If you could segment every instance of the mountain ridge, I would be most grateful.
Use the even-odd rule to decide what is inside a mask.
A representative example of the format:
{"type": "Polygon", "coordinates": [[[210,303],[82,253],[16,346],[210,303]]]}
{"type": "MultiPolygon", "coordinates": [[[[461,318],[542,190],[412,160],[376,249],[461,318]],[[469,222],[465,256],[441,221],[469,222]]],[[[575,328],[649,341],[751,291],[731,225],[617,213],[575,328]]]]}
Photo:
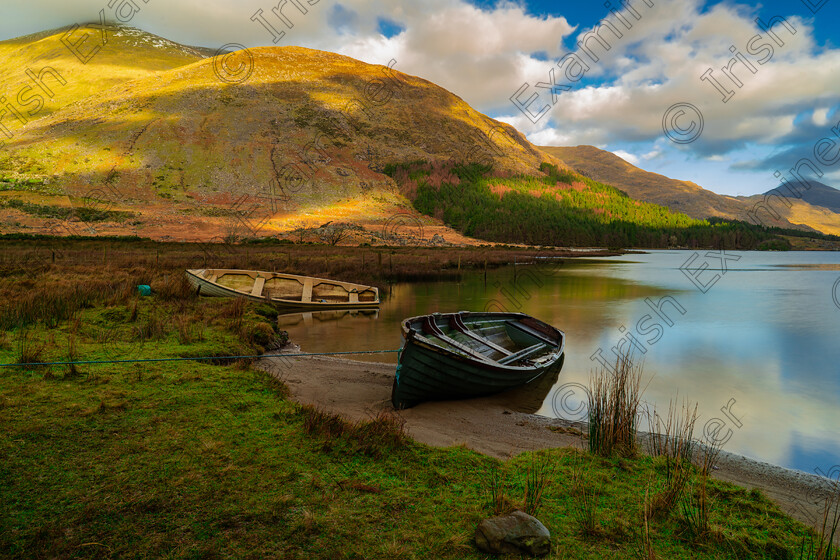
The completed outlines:
{"type": "Polygon", "coordinates": [[[791,187],[787,188],[778,187],[764,193],[767,196],[774,195],[778,195],[786,198],[799,199],[803,200],[809,204],[822,207],[840,214],[840,190],[815,180],[808,180],[804,182],[799,181],[791,184],[791,187]]]}
{"type": "Polygon", "coordinates": [[[840,235],[840,215],[828,208],[812,204],[803,199],[786,198],[784,203],[773,203],[772,197],[767,196],[774,192],[746,197],[734,197],[718,194],[689,181],[680,180],[644,170],[624,160],[611,152],[591,146],[584,145],[572,147],[540,146],[542,150],[562,160],[579,172],[595,180],[610,184],[626,192],[633,198],[662,205],[697,219],[714,217],[776,227],[790,228],[840,235]]]}
{"type": "MultiPolygon", "coordinates": [[[[393,59],[387,66],[365,63],[340,54],[301,47],[263,47],[207,58],[205,49],[189,47],[132,27],[116,27],[106,47],[84,65],[62,42],[63,30],[0,42],[0,78],[11,78],[10,89],[42,78],[54,80],[56,95],[43,100],[0,149],[0,212],[11,219],[1,224],[16,231],[42,228],[46,217],[62,216],[88,230],[163,238],[196,239],[242,232],[275,235],[307,224],[337,221],[381,223],[400,213],[442,227],[437,217],[420,218],[385,167],[422,161],[439,170],[465,164],[489,168],[501,182],[511,177],[544,178],[543,165],[550,165],[574,192],[583,188],[567,163],[613,174],[608,180],[592,177],[627,192],[631,197],[690,215],[694,212],[740,220],[746,203],[735,198],[717,195],[695,184],[649,173],[595,147],[584,147],[587,158],[575,157],[574,149],[534,147],[521,132],[470,107],[463,99],[426,79],[399,72],[393,59]],[[27,60],[43,75],[14,72],[27,60]],[[664,181],[670,189],[657,189],[664,181]]],[[[809,229],[806,223],[831,224],[836,214],[800,201],[791,201],[791,219],[768,224],[809,229]]],[[[524,190],[517,196],[552,197],[557,204],[574,206],[575,195],[559,185],[524,190]]],[[[601,221],[621,218],[601,208],[601,221]]],[[[509,188],[500,184],[475,188],[509,188]]],[[[28,83],[29,92],[41,85],[28,83]]]]}

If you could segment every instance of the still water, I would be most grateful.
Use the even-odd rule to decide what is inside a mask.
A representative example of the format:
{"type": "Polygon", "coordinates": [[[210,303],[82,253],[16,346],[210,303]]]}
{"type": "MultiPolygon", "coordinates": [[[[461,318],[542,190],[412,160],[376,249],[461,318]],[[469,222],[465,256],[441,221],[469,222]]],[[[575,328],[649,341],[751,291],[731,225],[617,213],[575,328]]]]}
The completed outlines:
{"type": "MultiPolygon", "coordinates": [[[[537,414],[575,419],[585,416],[585,387],[600,361],[614,362],[616,348],[630,349],[643,361],[646,383],[644,400],[665,412],[671,400],[698,403],[698,436],[705,426],[727,440],[723,449],[798,470],[827,473],[840,462],[840,253],[804,252],[655,251],[645,254],[552,261],[536,266],[508,267],[491,271],[466,274],[461,282],[394,284],[378,312],[330,312],[281,316],[281,324],[304,352],[398,349],[401,344],[400,323],[403,318],[434,312],[501,310],[526,312],[566,332],[566,363],[553,388],[539,389],[537,414]]],[[[362,355],[353,359],[396,363],[396,354],[362,355]]]]}

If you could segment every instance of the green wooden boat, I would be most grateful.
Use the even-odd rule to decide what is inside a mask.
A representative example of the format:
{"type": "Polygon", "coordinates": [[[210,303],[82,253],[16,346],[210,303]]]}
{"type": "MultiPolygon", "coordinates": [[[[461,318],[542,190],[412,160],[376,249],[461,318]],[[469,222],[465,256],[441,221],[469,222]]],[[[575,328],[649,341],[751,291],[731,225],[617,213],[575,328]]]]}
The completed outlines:
{"type": "Polygon", "coordinates": [[[459,399],[489,395],[525,384],[539,377],[554,367],[562,367],[565,342],[564,333],[550,325],[522,313],[476,312],[460,312],[445,314],[438,313],[410,318],[403,322],[402,329],[405,341],[399,359],[392,394],[392,403],[396,409],[408,408],[427,400],[459,399]]]}

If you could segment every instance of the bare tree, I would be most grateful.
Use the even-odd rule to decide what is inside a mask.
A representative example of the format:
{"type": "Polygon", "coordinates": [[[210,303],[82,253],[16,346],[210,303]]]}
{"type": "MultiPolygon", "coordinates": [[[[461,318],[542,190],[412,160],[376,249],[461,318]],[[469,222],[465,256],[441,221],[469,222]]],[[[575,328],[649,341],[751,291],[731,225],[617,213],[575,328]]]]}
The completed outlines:
{"type": "Polygon", "coordinates": [[[344,224],[337,224],[333,225],[327,225],[326,227],[322,228],[318,235],[321,241],[329,245],[334,246],[349,237],[350,233],[350,229],[344,224]]]}
{"type": "Polygon", "coordinates": [[[303,243],[306,236],[310,231],[306,226],[306,223],[302,221],[297,221],[292,224],[293,228],[290,232],[290,234],[296,236],[297,240],[297,243],[303,243]]]}

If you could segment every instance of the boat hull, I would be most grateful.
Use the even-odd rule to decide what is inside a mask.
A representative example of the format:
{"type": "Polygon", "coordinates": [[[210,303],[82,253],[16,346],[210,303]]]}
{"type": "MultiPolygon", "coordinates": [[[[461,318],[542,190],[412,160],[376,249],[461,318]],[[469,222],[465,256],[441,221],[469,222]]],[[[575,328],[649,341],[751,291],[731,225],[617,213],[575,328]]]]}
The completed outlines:
{"type": "MultiPolygon", "coordinates": [[[[460,399],[491,395],[523,385],[535,380],[550,371],[562,366],[564,355],[564,337],[559,330],[560,340],[545,363],[526,366],[515,366],[484,362],[441,347],[415,334],[404,326],[405,343],[401,351],[392,393],[392,403],[396,409],[408,408],[425,401],[460,399]]],[[[502,314],[514,317],[527,317],[521,314],[502,314]]]]}
{"type": "Polygon", "coordinates": [[[201,295],[213,297],[241,297],[255,302],[270,303],[281,309],[301,310],[357,309],[378,308],[380,303],[377,288],[373,287],[311,277],[259,271],[194,269],[186,271],[187,278],[192,287],[201,295]],[[255,282],[257,278],[262,278],[264,285],[267,281],[280,280],[299,283],[303,294],[308,289],[308,302],[306,295],[296,299],[274,297],[262,292],[260,288],[246,282],[245,290],[219,284],[214,278],[227,276],[225,275],[252,278],[255,282]],[[327,288],[340,299],[342,290],[348,301],[317,301],[318,296],[313,294],[313,286],[327,288]],[[368,301],[352,298],[353,294],[368,294],[368,301]],[[205,275],[211,274],[210,279],[205,275]]]}

